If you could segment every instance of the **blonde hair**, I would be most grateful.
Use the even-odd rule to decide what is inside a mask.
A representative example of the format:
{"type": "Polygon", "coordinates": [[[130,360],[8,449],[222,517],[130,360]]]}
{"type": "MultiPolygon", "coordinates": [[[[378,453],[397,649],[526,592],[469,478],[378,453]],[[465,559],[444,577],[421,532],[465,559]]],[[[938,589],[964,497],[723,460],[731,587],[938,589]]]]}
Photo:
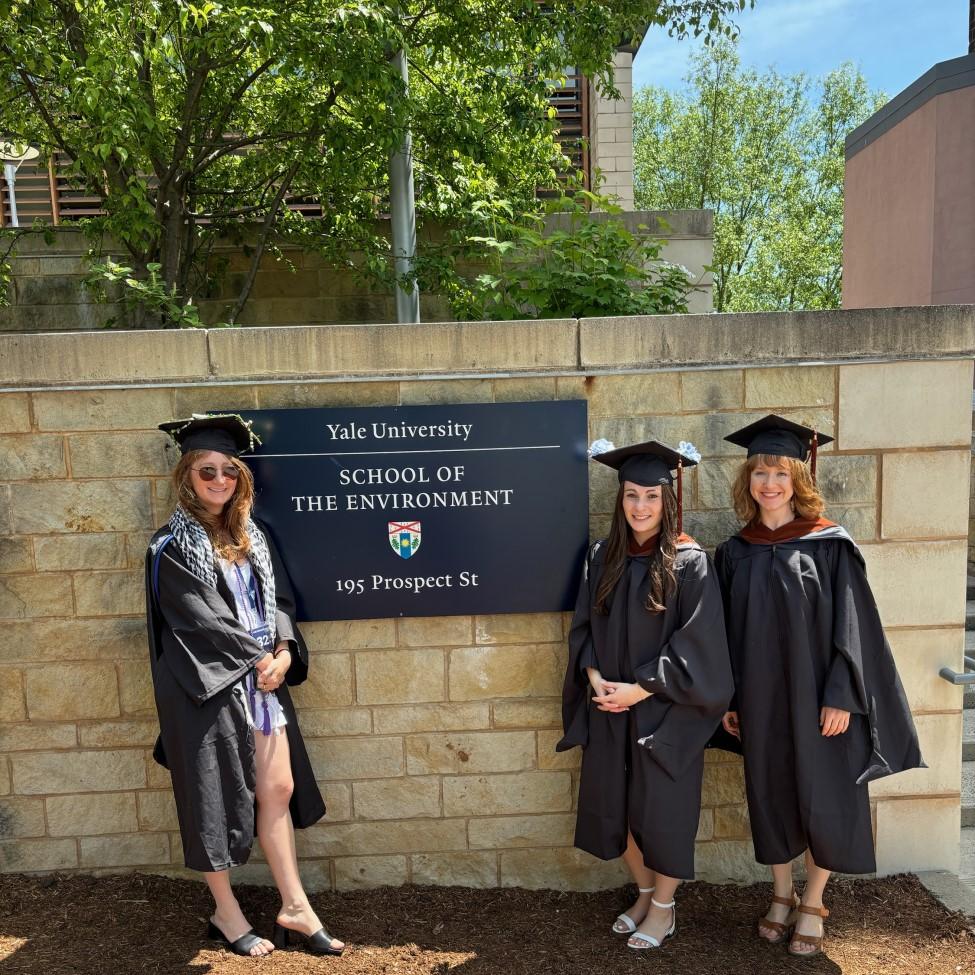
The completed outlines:
{"type": "Polygon", "coordinates": [[[190,474],[191,468],[209,451],[191,450],[182,456],[172,472],[172,483],[175,500],[194,518],[203,526],[217,555],[229,561],[237,561],[250,551],[250,540],[246,530],[251,514],[254,497],[254,483],[250,469],[237,458],[228,456],[226,460],[238,470],[238,476],[234,492],[221,513],[214,515],[205,508],[193,487],[190,474]]]}
{"type": "Polygon", "coordinates": [[[750,457],[741,465],[732,487],[732,496],[734,511],[739,520],[748,526],[759,518],[759,506],[750,493],[750,480],[752,472],[760,464],[770,467],[785,467],[791,475],[794,494],[791,503],[796,515],[803,518],[819,518],[825,510],[825,502],[813,480],[808,465],[795,457],[761,454],[750,457]]]}

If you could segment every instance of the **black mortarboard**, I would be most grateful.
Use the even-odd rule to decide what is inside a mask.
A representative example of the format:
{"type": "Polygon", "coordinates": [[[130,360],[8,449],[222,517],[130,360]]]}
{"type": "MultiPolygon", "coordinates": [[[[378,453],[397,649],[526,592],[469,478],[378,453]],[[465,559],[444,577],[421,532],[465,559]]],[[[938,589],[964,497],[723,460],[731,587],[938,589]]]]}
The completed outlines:
{"type": "Polygon", "coordinates": [[[674,480],[671,472],[682,466],[687,467],[696,465],[697,461],[657,441],[651,441],[594,454],[592,459],[617,470],[620,485],[626,480],[642,486],[672,485],[674,480]]]}
{"type": "MultiPolygon", "coordinates": [[[[678,531],[682,531],[682,468],[697,465],[700,455],[695,452],[693,457],[679,452],[656,440],[592,454],[592,459],[617,470],[620,485],[627,481],[646,487],[661,485],[672,485],[674,480],[671,471],[677,470],[677,511],[678,531]]],[[[688,444],[689,451],[694,451],[693,446],[688,444]]]]}
{"type": "Polygon", "coordinates": [[[725,437],[726,441],[747,448],[747,456],[764,455],[792,457],[805,462],[813,445],[820,447],[833,441],[832,437],[774,414],[771,414],[725,437]]]}
{"type": "Polygon", "coordinates": [[[222,414],[210,415],[194,414],[191,418],[169,421],[159,425],[159,429],[169,434],[178,446],[182,454],[195,450],[212,450],[235,457],[251,450],[262,442],[251,429],[251,421],[245,421],[239,414],[222,414]]]}

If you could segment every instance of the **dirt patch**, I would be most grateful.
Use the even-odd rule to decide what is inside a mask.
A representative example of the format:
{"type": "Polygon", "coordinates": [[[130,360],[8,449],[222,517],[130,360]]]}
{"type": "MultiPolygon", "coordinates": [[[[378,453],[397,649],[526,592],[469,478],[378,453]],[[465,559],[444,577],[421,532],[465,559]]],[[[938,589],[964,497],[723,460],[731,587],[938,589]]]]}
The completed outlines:
{"type": "MultiPolygon", "coordinates": [[[[911,875],[875,880],[837,880],[829,888],[826,957],[809,960],[792,959],[782,946],[769,946],[754,937],[754,919],[765,910],[770,892],[768,885],[742,887],[687,884],[678,894],[678,934],[659,951],[635,953],[609,931],[613,918],[630,903],[633,888],[589,894],[542,891],[409,887],[317,895],[312,899],[330,931],[351,944],[341,959],[317,959],[297,950],[281,951],[266,959],[244,960],[201,939],[210,904],[203,885],[153,876],[87,877],[35,877],[0,875],[0,972],[39,975],[70,973],[125,975],[222,975],[347,973],[354,975],[581,975],[607,970],[618,973],[647,971],[703,975],[801,972],[861,975],[975,975],[975,938],[968,919],[945,910],[911,875]]],[[[268,934],[277,904],[274,890],[240,885],[237,892],[245,912],[261,933],[268,934]]]]}

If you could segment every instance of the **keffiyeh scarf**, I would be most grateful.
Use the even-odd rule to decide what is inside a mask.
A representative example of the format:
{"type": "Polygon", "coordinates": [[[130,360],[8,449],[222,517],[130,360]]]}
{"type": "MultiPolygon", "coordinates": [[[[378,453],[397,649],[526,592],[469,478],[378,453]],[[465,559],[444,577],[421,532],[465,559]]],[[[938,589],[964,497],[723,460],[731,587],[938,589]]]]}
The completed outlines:
{"type": "MultiPolygon", "coordinates": [[[[217,588],[216,555],[206,530],[182,505],[178,505],[168,523],[174,539],[191,573],[206,585],[217,588]]],[[[253,520],[248,519],[247,532],[251,545],[249,559],[259,581],[264,605],[265,620],[271,631],[273,639],[276,635],[276,596],[273,570],[266,538],[253,520]]]]}

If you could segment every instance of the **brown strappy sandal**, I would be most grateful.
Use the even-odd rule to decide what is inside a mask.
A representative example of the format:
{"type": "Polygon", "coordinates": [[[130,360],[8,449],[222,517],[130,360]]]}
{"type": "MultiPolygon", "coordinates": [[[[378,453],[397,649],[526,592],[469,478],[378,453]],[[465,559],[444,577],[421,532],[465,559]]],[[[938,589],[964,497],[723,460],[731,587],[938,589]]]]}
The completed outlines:
{"type": "MultiPolygon", "coordinates": [[[[788,950],[791,955],[802,958],[813,957],[822,953],[823,936],[813,936],[794,933],[791,938],[788,950]],[[796,943],[811,945],[815,949],[807,952],[801,951],[795,951],[793,947],[796,943]]],[[[830,913],[825,907],[819,908],[799,904],[798,911],[805,914],[818,916],[824,919],[828,917],[830,913]]]]}
{"type": "Polygon", "coordinates": [[[763,916],[757,923],[759,928],[765,928],[775,932],[775,937],[767,937],[759,931],[758,937],[771,944],[780,944],[788,938],[791,929],[794,925],[796,920],[796,913],[800,903],[794,889],[789,898],[784,897],[772,896],[772,903],[790,907],[790,912],[785,921],[781,922],[772,921],[763,916]]]}

